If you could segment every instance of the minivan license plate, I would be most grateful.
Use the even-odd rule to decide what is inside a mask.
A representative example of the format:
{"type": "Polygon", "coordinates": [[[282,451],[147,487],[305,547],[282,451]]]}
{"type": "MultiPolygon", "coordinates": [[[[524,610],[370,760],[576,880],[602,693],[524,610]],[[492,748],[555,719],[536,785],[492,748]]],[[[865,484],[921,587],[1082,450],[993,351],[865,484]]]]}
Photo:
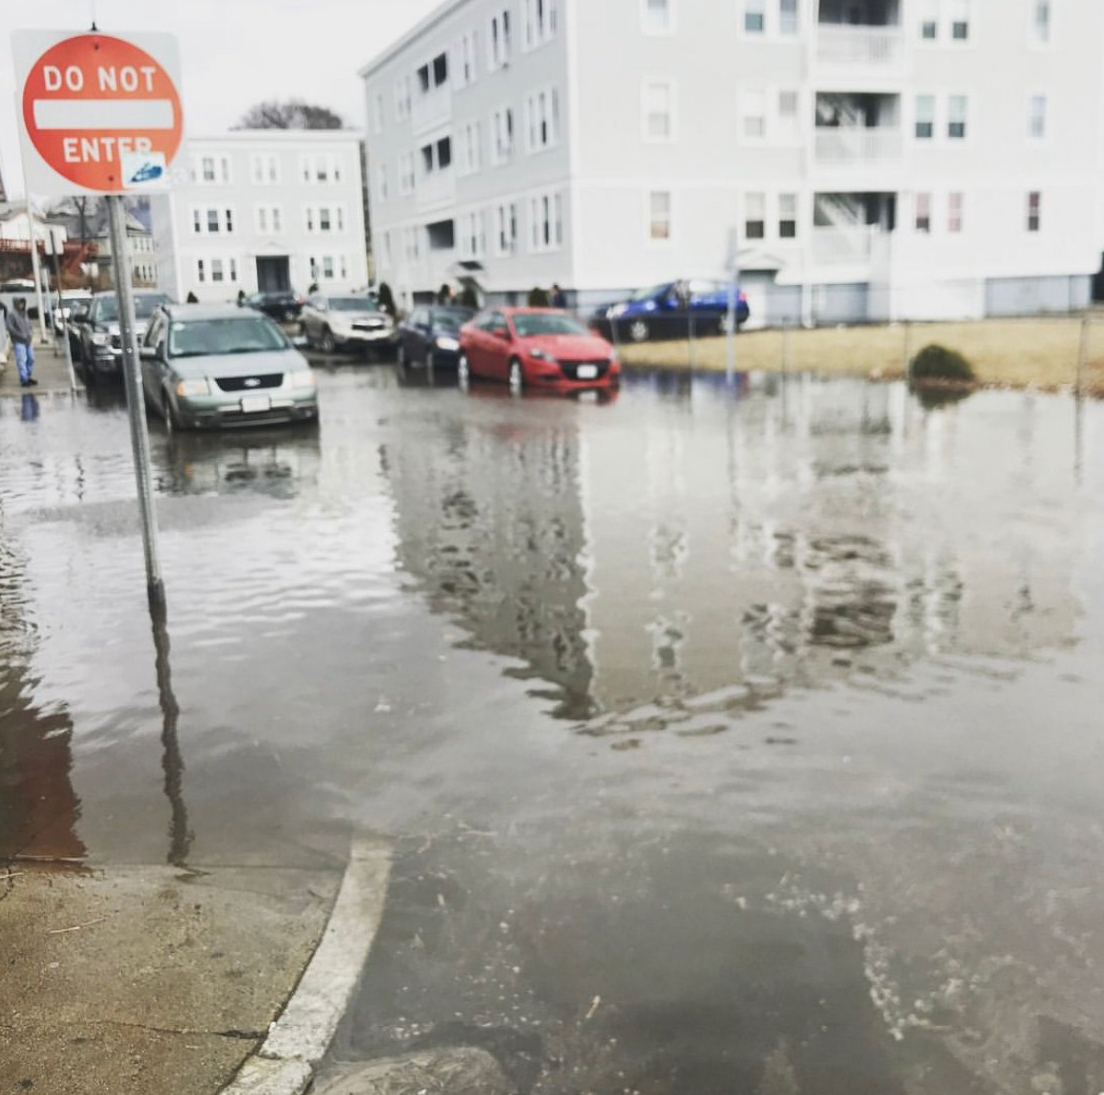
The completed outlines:
{"type": "Polygon", "coordinates": [[[577,366],[577,378],[581,380],[595,379],[598,374],[598,366],[591,364],[577,366]]]}
{"type": "Polygon", "coordinates": [[[269,397],[261,396],[249,396],[241,398],[241,409],[243,413],[267,412],[270,408],[270,401],[269,397]]]}

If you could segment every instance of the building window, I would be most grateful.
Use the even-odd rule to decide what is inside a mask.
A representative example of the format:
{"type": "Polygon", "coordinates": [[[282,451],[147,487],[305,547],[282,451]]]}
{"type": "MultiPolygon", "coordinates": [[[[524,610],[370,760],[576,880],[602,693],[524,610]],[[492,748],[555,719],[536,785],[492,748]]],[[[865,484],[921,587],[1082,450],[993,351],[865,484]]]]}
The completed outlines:
{"type": "Polygon", "coordinates": [[[219,219],[219,214],[217,209],[208,209],[206,213],[207,231],[210,234],[217,234],[220,228],[219,219]]]}
{"type": "Polygon", "coordinates": [[[388,182],[386,166],[381,164],[377,169],[377,191],[380,202],[385,202],[388,198],[388,182]]]}
{"type": "Polygon", "coordinates": [[[235,258],[230,258],[228,261],[229,279],[232,283],[237,281],[237,263],[235,258]]]}
{"type": "Polygon", "coordinates": [[[202,234],[202,218],[200,210],[194,208],[192,212],[193,220],[193,232],[196,234],[202,234]]]}
{"type": "Polygon", "coordinates": [[[530,199],[530,231],[531,249],[535,252],[543,252],[558,249],[563,243],[563,223],[562,196],[557,192],[537,195],[530,199]]]}
{"type": "Polygon", "coordinates": [[[740,117],[740,132],[743,139],[750,141],[761,141],[766,137],[765,93],[761,91],[744,91],[740,97],[741,102],[740,117]]]}
{"type": "Polygon", "coordinates": [[[669,191],[650,191],[649,196],[649,238],[654,241],[668,241],[671,237],[671,195],[669,191]]]}
{"type": "Polygon", "coordinates": [[[222,183],[229,183],[231,180],[230,161],[228,157],[224,156],[220,158],[220,175],[222,183]]]}
{"type": "Polygon", "coordinates": [[[779,32],[784,35],[796,35],[799,29],[798,14],[798,0],[779,0],[779,32]]]}
{"type": "Polygon", "coordinates": [[[333,280],[334,276],[334,262],[332,256],[323,256],[322,261],[322,275],[325,280],[333,280]]]}
{"type": "Polygon", "coordinates": [[[277,234],[282,232],[282,216],[280,206],[272,206],[271,212],[272,231],[277,234]]]}
{"type": "Polygon", "coordinates": [[[437,160],[438,170],[446,170],[451,164],[451,137],[440,138],[436,143],[437,160]]]}
{"type": "Polygon", "coordinates": [[[671,8],[672,0],[641,0],[641,26],[643,33],[654,35],[668,34],[673,30],[671,8]]]}
{"type": "Polygon", "coordinates": [[[1046,123],[1047,103],[1046,96],[1041,94],[1031,96],[1029,108],[1029,122],[1028,126],[1029,136],[1034,139],[1043,139],[1046,134],[1046,123]]]}
{"type": "Polygon", "coordinates": [[[251,162],[251,173],[254,184],[261,185],[271,185],[279,182],[278,158],[274,155],[253,155],[251,162]]]}
{"type": "Polygon", "coordinates": [[[211,282],[222,282],[224,278],[223,263],[221,259],[216,258],[212,258],[210,263],[211,267],[211,282]]]}
{"type": "Polygon", "coordinates": [[[399,192],[403,195],[408,195],[413,192],[415,185],[415,177],[414,158],[412,153],[408,152],[400,154],[399,161],[399,192]]]}
{"type": "Polygon", "coordinates": [[[954,41],[966,41],[969,37],[969,10],[970,0],[951,0],[951,36],[954,41]]]}
{"type": "Polygon", "coordinates": [[[446,53],[441,53],[433,59],[432,65],[433,75],[433,83],[435,88],[441,87],[447,82],[448,76],[448,61],[446,53]]]}
{"type": "Polygon", "coordinates": [[[526,50],[532,49],[554,38],[557,27],[557,0],[522,0],[524,23],[524,43],[526,50]]]}
{"type": "Polygon", "coordinates": [[[916,96],[915,136],[917,139],[924,140],[932,139],[934,135],[935,106],[935,96],[925,94],[916,96]]]}
{"type": "Polygon", "coordinates": [[[753,240],[759,240],[765,238],[765,230],[766,216],[765,209],[766,203],[765,194],[761,192],[750,192],[745,195],[745,215],[744,234],[746,239],[753,240]]]}
{"type": "Polygon", "coordinates": [[[461,36],[458,49],[459,58],[456,75],[456,82],[458,87],[465,87],[471,85],[476,80],[477,52],[477,33],[473,30],[465,33],[461,36]]]}
{"type": "Polygon", "coordinates": [[[465,215],[462,222],[463,226],[463,250],[466,258],[479,258],[484,256],[486,252],[486,242],[485,219],[483,212],[477,211],[465,215]]]}
{"type": "Polygon", "coordinates": [[[344,231],[344,215],[343,206],[336,206],[334,210],[336,226],[338,231],[344,231]]]}
{"type": "Polygon", "coordinates": [[[204,182],[216,182],[215,165],[215,161],[213,157],[203,157],[202,162],[202,177],[204,182]]]}
{"type": "Polygon", "coordinates": [[[342,254],[339,258],[339,267],[340,277],[343,279],[347,278],[347,265],[345,256],[342,254]]]}
{"type": "Polygon", "coordinates": [[[474,173],[481,168],[481,129],[479,121],[466,123],[463,132],[461,148],[461,167],[464,174],[474,173]]]}
{"type": "Polygon", "coordinates": [[[257,229],[259,233],[267,233],[268,229],[268,222],[267,209],[263,206],[259,206],[256,210],[257,229]]]}
{"type": "Polygon", "coordinates": [[[374,133],[378,134],[382,133],[384,126],[384,104],[383,95],[377,93],[373,99],[373,109],[372,113],[374,133]]]}
{"type": "Polygon", "coordinates": [[[307,232],[309,233],[314,231],[315,219],[314,208],[309,206],[305,210],[305,219],[307,232]]]}
{"type": "Polygon", "coordinates": [[[554,88],[546,88],[529,94],[526,99],[527,117],[528,151],[537,151],[555,145],[559,138],[559,102],[558,91],[554,88]]]}
{"type": "Polygon", "coordinates": [[[954,95],[949,97],[948,108],[948,138],[959,140],[965,139],[967,127],[967,111],[968,105],[966,96],[954,95]]]}
{"type": "Polygon", "coordinates": [[[392,249],[391,234],[389,230],[382,234],[382,247],[384,262],[386,266],[390,267],[393,261],[392,254],[392,249]]]}
{"type": "Polygon", "coordinates": [[[228,235],[234,231],[233,219],[233,210],[228,208],[224,210],[225,216],[225,230],[228,235]]]}
{"type": "Polygon", "coordinates": [[[507,8],[493,15],[490,21],[488,45],[489,55],[489,66],[492,71],[504,66],[509,62],[511,44],[510,39],[510,13],[507,8]]]}
{"type": "Polygon", "coordinates": [[[512,154],[514,146],[514,129],[512,108],[507,107],[495,111],[492,116],[494,163],[504,163],[512,154]]]}
{"type": "Polygon", "coordinates": [[[206,278],[205,269],[205,264],[203,259],[197,259],[196,261],[197,281],[201,283],[205,282],[206,278]]]}
{"type": "Polygon", "coordinates": [[[498,255],[503,256],[512,254],[516,251],[518,234],[518,216],[516,202],[497,205],[496,210],[496,251],[498,255]]]}
{"type": "Polygon", "coordinates": [[[405,75],[396,80],[394,87],[395,113],[396,122],[402,122],[409,118],[411,109],[411,85],[409,76],[405,75]]]}
{"type": "Polygon", "coordinates": [[[451,165],[451,138],[445,137],[424,146],[420,149],[422,161],[423,173],[428,174],[444,170],[451,165]]]}
{"type": "Polygon", "coordinates": [[[1050,0],[1034,0],[1033,21],[1035,42],[1039,44],[1048,44],[1051,37],[1051,5],[1050,0]]]}
{"type": "Polygon", "coordinates": [[[673,137],[673,119],[672,114],[673,92],[672,85],[668,82],[647,83],[643,89],[644,129],[646,139],[650,141],[670,141],[673,137]]]}
{"type": "Polygon", "coordinates": [[[931,227],[931,193],[922,192],[915,195],[915,231],[923,233],[930,233],[931,227]]]}
{"type": "Polygon", "coordinates": [[[1028,194],[1027,228],[1028,232],[1036,233],[1040,231],[1041,223],[1041,192],[1033,191],[1028,194]]]}
{"type": "Polygon", "coordinates": [[[765,10],[766,0],[743,0],[744,5],[743,24],[744,32],[748,34],[762,34],[765,30],[765,10]]]}
{"type": "Polygon", "coordinates": [[[329,207],[320,207],[318,211],[318,226],[320,232],[327,232],[331,231],[331,213],[329,207]]]}
{"type": "Polygon", "coordinates": [[[921,0],[920,37],[925,40],[935,40],[938,35],[938,6],[939,0],[921,0]]]}
{"type": "Polygon", "coordinates": [[[780,193],[779,198],[779,239],[792,239],[797,237],[797,219],[798,197],[797,193],[780,193]]]}
{"type": "Polygon", "coordinates": [[[792,139],[798,136],[800,131],[799,122],[799,92],[791,90],[783,90],[779,92],[778,103],[779,133],[780,137],[792,139]]]}
{"type": "Polygon", "coordinates": [[[962,192],[951,192],[948,196],[948,232],[954,234],[961,233],[963,226],[963,214],[964,196],[962,192]]]}

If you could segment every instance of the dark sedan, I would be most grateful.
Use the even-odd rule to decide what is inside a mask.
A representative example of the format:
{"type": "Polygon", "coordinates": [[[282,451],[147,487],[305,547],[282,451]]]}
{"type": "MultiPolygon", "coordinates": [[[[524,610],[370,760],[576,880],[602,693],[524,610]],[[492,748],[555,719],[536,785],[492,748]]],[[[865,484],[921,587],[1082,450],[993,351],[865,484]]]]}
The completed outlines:
{"type": "MultiPolygon", "coordinates": [[[[730,284],[720,279],[692,279],[688,281],[666,282],[644,288],[625,300],[601,306],[591,317],[590,325],[605,336],[638,342],[654,339],[686,338],[692,329],[697,336],[702,336],[725,333],[728,312],[730,284]]],[[[735,317],[738,327],[746,322],[750,314],[746,295],[737,287],[735,294],[735,317]]]]}
{"type": "Polygon", "coordinates": [[[288,291],[265,291],[255,293],[245,298],[245,305],[267,315],[278,322],[290,322],[298,319],[303,305],[303,298],[294,292],[288,291]]]}
{"type": "Polygon", "coordinates": [[[399,328],[398,360],[401,367],[442,366],[456,367],[460,349],[459,331],[476,313],[475,309],[456,305],[428,306],[416,307],[399,328]]]}

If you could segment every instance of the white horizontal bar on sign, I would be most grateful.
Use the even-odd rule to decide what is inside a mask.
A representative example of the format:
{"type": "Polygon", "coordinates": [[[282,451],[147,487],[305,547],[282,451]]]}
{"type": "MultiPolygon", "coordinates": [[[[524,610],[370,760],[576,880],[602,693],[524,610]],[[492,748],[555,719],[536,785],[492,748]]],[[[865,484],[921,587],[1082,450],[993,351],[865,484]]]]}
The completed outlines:
{"type": "Polygon", "coordinates": [[[172,129],[174,124],[174,108],[172,100],[100,99],[42,99],[34,101],[34,121],[39,130],[104,130],[139,129],[172,129]]]}

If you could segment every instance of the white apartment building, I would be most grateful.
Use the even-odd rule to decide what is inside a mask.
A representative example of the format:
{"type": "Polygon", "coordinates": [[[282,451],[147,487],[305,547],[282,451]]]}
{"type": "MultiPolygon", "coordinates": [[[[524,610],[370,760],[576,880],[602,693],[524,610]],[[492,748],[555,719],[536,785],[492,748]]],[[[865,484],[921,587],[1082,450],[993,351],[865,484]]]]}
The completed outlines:
{"type": "Polygon", "coordinates": [[[185,300],[191,291],[202,302],[232,301],[243,291],[291,289],[304,294],[312,283],[338,291],[365,287],[368,282],[359,133],[348,131],[243,130],[212,137],[189,138],[175,162],[173,190],[151,198],[152,228],[157,247],[158,284],[176,300],[185,300]]]}
{"type": "Polygon", "coordinates": [[[580,307],[674,277],[723,277],[735,259],[756,320],[766,322],[975,317],[1081,306],[1101,259],[1101,143],[1104,6],[1099,0],[449,0],[362,70],[366,99],[371,218],[377,275],[409,300],[470,266],[491,300],[515,300],[534,285],[562,284],[580,307]]]}

